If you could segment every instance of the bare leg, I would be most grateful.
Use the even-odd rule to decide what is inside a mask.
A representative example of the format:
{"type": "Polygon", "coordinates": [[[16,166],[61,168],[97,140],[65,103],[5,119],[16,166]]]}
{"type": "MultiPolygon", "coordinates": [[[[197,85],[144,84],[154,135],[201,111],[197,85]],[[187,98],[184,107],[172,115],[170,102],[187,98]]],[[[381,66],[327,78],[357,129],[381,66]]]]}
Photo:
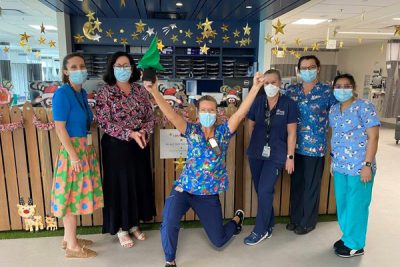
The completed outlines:
{"type": "Polygon", "coordinates": [[[81,249],[77,241],[76,234],[76,229],[77,225],[76,220],[76,216],[72,214],[68,214],[63,217],[64,231],[64,239],[67,243],[67,248],[71,250],[77,251],[81,249]]]}

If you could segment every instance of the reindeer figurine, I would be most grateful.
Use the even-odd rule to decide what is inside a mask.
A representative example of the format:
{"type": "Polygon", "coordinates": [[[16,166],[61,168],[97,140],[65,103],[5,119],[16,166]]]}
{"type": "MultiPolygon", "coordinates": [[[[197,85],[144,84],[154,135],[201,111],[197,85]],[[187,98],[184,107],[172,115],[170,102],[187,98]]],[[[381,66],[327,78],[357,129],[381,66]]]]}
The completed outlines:
{"type": "Polygon", "coordinates": [[[54,231],[58,229],[57,225],[57,221],[55,217],[53,216],[46,216],[45,218],[46,226],[46,230],[54,231]]]}
{"type": "Polygon", "coordinates": [[[36,205],[33,205],[33,203],[32,198],[29,198],[28,203],[29,204],[25,204],[24,200],[21,196],[19,203],[19,205],[17,205],[18,209],[18,214],[24,219],[25,229],[27,231],[33,232],[34,230],[36,231],[43,230],[44,228],[42,217],[42,216],[39,215],[35,216],[35,211],[36,205]]]}

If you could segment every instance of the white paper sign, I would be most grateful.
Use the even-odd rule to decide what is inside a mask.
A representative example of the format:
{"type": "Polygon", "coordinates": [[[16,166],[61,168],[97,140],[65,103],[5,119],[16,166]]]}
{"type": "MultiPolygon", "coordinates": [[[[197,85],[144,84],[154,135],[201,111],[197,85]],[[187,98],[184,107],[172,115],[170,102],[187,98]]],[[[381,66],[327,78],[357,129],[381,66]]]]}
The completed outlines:
{"type": "Polygon", "coordinates": [[[327,41],[326,45],[326,49],[336,49],[337,45],[337,40],[333,40],[331,39],[327,41]]]}
{"type": "Polygon", "coordinates": [[[187,150],[188,148],[186,138],[181,137],[181,135],[179,131],[175,129],[161,129],[160,132],[160,158],[163,159],[172,159],[182,157],[182,158],[186,158],[187,154],[187,150]]]}

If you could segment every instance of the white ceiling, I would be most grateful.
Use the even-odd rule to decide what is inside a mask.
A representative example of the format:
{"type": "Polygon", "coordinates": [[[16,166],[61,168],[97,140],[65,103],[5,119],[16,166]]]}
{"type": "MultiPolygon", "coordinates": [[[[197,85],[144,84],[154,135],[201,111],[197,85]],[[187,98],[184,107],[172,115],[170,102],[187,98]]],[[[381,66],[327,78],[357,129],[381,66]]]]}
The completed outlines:
{"type": "MultiPolygon", "coordinates": [[[[393,20],[394,17],[400,18],[400,0],[311,0],[311,1],[279,17],[282,23],[287,24],[285,28],[285,35],[279,34],[279,39],[291,47],[296,47],[295,42],[295,38],[300,38],[304,46],[309,46],[315,42],[326,41],[328,29],[330,30],[329,38],[344,42],[344,48],[354,46],[375,42],[386,43],[388,39],[395,38],[393,34],[395,32],[393,25],[400,25],[400,21],[393,20]],[[318,25],[293,25],[292,22],[302,18],[313,19],[333,19],[333,22],[324,22],[318,25]],[[339,33],[340,31],[357,32],[382,32],[391,33],[388,35],[375,35],[337,34],[335,38],[333,34],[335,27],[339,33]]],[[[274,25],[277,20],[273,20],[274,25]]]]}
{"type": "MultiPolygon", "coordinates": [[[[41,56],[49,56],[58,57],[59,52],[57,47],[58,41],[58,35],[56,31],[46,31],[44,35],[38,30],[30,27],[29,25],[42,25],[42,21],[44,25],[52,25],[57,27],[56,12],[44,5],[37,0],[0,0],[0,6],[2,10],[2,14],[0,16],[0,42],[10,42],[10,50],[13,52],[22,52],[24,51],[19,44],[20,40],[20,34],[25,32],[32,37],[29,40],[29,46],[33,49],[41,49],[41,56]],[[46,39],[45,45],[39,45],[38,40],[41,35],[43,35],[46,39]],[[49,48],[48,42],[52,40],[56,41],[56,48],[49,48]],[[19,11],[16,11],[11,12],[4,9],[15,9],[19,11]]],[[[4,45],[0,45],[0,49],[4,49],[4,45]]]]}

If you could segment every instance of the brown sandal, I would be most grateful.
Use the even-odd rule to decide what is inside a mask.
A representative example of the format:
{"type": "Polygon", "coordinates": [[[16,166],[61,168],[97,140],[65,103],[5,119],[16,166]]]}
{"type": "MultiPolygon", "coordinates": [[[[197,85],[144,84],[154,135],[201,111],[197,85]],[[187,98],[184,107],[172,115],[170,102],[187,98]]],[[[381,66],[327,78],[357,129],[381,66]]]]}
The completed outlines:
{"type": "MultiPolygon", "coordinates": [[[[77,238],[78,245],[82,247],[85,246],[89,246],[93,244],[93,241],[85,239],[77,238]]],[[[61,248],[65,250],[67,247],[67,241],[62,241],[62,243],[61,248]]]]}
{"type": "Polygon", "coordinates": [[[68,258],[90,258],[98,256],[96,255],[98,254],[94,251],[84,247],[80,247],[82,248],[78,251],[71,250],[67,248],[66,247],[65,253],[65,257],[68,258]]]}

